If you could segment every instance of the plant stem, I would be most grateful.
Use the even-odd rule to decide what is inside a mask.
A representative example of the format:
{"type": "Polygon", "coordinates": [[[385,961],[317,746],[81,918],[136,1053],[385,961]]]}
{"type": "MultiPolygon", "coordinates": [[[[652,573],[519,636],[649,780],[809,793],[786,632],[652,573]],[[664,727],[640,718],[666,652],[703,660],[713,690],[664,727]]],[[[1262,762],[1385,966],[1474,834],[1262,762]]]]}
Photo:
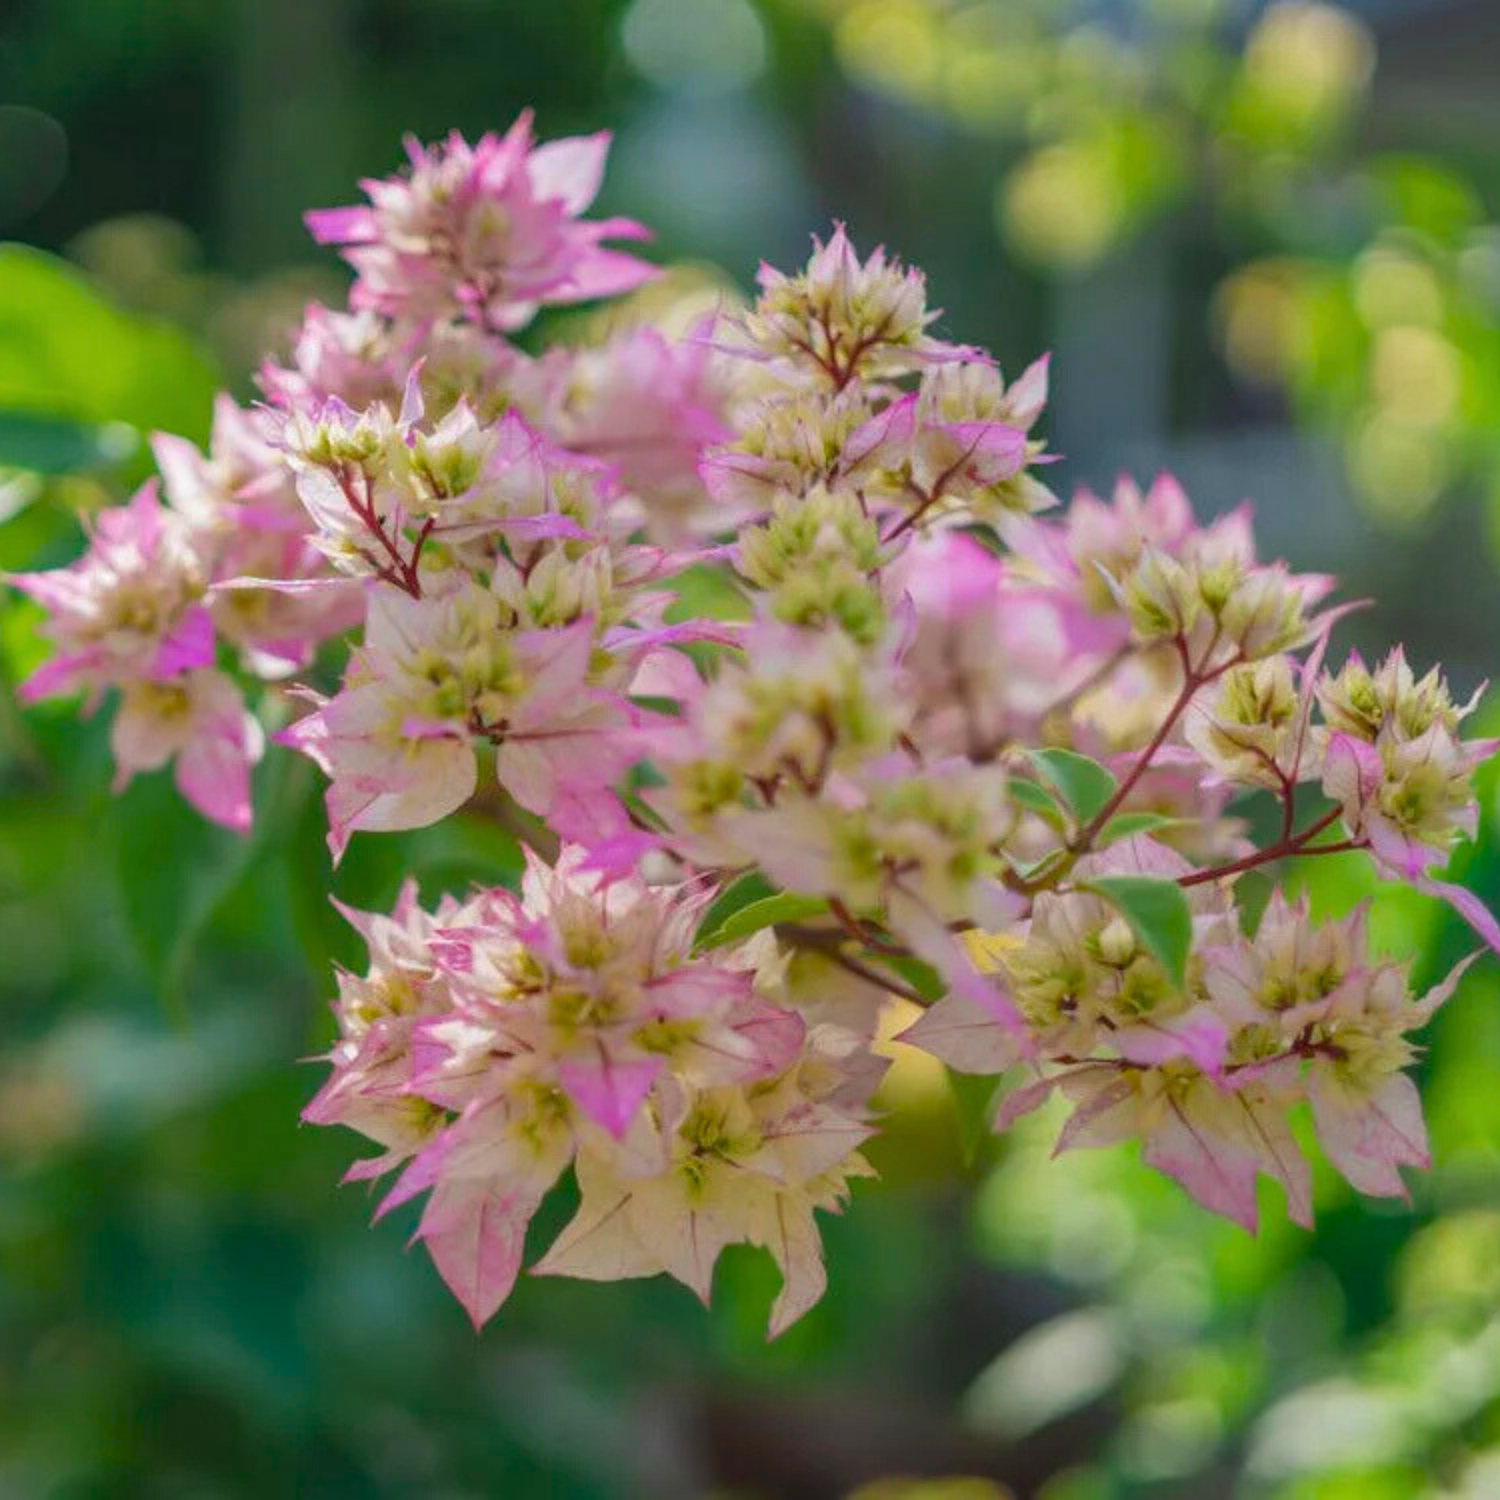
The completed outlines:
{"type": "Polygon", "coordinates": [[[882,990],[923,1008],[931,1005],[929,1000],[904,982],[853,957],[843,950],[844,936],[840,933],[793,924],[777,925],[777,933],[794,947],[819,954],[846,971],[882,990]]]}
{"type": "Polygon", "coordinates": [[[1208,869],[1200,870],[1179,878],[1177,882],[1181,887],[1189,887],[1231,877],[1282,858],[1299,855],[1319,855],[1350,851],[1366,847],[1366,840],[1346,839],[1334,843],[1309,847],[1310,841],[1338,820],[1342,812],[1342,808],[1334,808],[1302,832],[1234,862],[1208,869]]]}

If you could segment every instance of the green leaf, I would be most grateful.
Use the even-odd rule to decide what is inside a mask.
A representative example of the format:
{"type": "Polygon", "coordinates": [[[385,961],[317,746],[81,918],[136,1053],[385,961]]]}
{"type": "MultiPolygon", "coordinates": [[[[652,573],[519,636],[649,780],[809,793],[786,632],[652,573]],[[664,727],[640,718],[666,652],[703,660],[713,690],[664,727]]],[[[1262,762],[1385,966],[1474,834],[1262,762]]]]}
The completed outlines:
{"type": "Polygon", "coordinates": [[[91,424],[125,423],[141,432],[165,430],[202,441],[207,435],[220,374],[211,359],[181,330],[116,308],[80,271],[61,260],[25,245],[0,244],[0,410],[91,424]]]}
{"type": "Polygon", "coordinates": [[[1187,960],[1192,939],[1192,916],[1185,893],[1174,880],[1142,876],[1102,876],[1088,883],[1084,888],[1101,895],[1123,915],[1140,942],[1167,972],[1179,989],[1185,985],[1187,960]]]}
{"type": "Polygon", "coordinates": [[[991,1133],[996,1096],[1001,1080],[994,1075],[975,1075],[956,1072],[950,1068],[947,1072],[950,1091],[954,1102],[961,1154],[965,1165],[972,1164],[980,1147],[991,1133]]]}
{"type": "Polygon", "coordinates": [[[700,946],[704,938],[714,933],[732,916],[744,907],[777,894],[777,888],[757,871],[751,871],[729,884],[710,905],[699,923],[697,940],[700,946]]]}
{"type": "Polygon", "coordinates": [[[430,905],[442,892],[462,896],[475,886],[518,886],[525,866],[520,844],[515,834],[490,817],[462,811],[408,836],[404,862],[407,872],[417,879],[422,896],[430,905]]]}
{"type": "Polygon", "coordinates": [[[1040,776],[1056,790],[1068,805],[1081,825],[1089,823],[1108,803],[1118,789],[1116,779],[1107,769],[1088,757],[1067,749],[1053,748],[1030,751],[1030,757],[1040,776]]]}
{"type": "Polygon", "coordinates": [[[684,711],[682,705],[677,699],[654,695],[630,694],[629,701],[634,705],[648,711],[675,718],[682,718],[684,711]]]}
{"type": "Polygon", "coordinates": [[[768,926],[796,921],[825,913],[829,907],[825,898],[782,892],[745,905],[731,915],[707,937],[699,940],[698,948],[711,948],[742,941],[768,926]]]}
{"type": "Polygon", "coordinates": [[[1120,813],[1110,820],[1101,831],[1095,843],[1095,847],[1101,847],[1144,833],[1153,832],[1166,827],[1181,825],[1184,820],[1169,815],[1146,811],[1120,813]]]}
{"type": "Polygon", "coordinates": [[[626,784],[632,791],[659,788],[668,784],[666,778],[655,764],[648,760],[643,760],[635,765],[627,775],[626,784]]]}
{"type": "Polygon", "coordinates": [[[1062,829],[1065,825],[1065,812],[1053,793],[1037,782],[1016,778],[1009,781],[1008,790],[1012,800],[1040,816],[1055,828],[1062,829]]]}
{"type": "Polygon", "coordinates": [[[1060,868],[1069,857],[1066,850],[1051,850],[1035,860],[1013,860],[1011,867],[1016,874],[1028,881],[1033,880],[1052,868],[1060,868]]]}
{"type": "Polygon", "coordinates": [[[676,577],[673,584],[677,597],[663,616],[668,623],[704,618],[731,621],[745,621],[752,617],[751,606],[728,570],[710,565],[700,564],[685,570],[676,577]]]}
{"type": "Polygon", "coordinates": [[[95,425],[19,411],[0,411],[0,467],[22,469],[45,474],[79,473],[108,468],[132,456],[140,446],[137,431],[123,423],[95,425]]]}
{"type": "Polygon", "coordinates": [[[929,1003],[936,1003],[947,994],[947,985],[937,970],[922,960],[911,956],[875,952],[870,955],[900,976],[913,990],[929,1003]]]}
{"type": "Polygon", "coordinates": [[[1414,155],[1388,155],[1373,162],[1370,174],[1376,189],[1405,225],[1447,246],[1456,245],[1485,217],[1484,206],[1474,187],[1457,168],[1436,159],[1414,155]]]}
{"type": "Polygon", "coordinates": [[[290,770],[287,757],[277,757],[261,777],[255,834],[245,838],[214,825],[186,803],[168,775],[161,772],[137,778],[111,811],[118,831],[115,847],[121,913],[166,1014],[181,1024],[188,1018],[188,986],[216,917],[276,842],[276,821],[270,804],[277,802],[290,770]]]}

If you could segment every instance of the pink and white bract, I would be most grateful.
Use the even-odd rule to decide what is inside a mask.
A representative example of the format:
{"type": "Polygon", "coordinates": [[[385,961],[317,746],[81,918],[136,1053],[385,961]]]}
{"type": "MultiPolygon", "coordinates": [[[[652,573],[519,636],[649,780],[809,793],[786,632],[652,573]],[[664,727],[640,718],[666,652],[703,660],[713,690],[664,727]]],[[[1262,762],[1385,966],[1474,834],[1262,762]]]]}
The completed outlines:
{"type": "Polygon", "coordinates": [[[56,651],[22,695],[114,697],[117,782],[166,764],[203,814],[243,833],[266,720],[325,773],[329,842],[336,858],[354,835],[494,814],[532,832],[523,882],[423,904],[409,883],[390,915],[347,912],[370,950],[365,974],[339,974],[332,1070],[305,1117],[354,1129],[377,1146],[349,1175],[392,1178],[379,1212],[421,1198],[417,1236],[477,1325],[512,1292],[535,1210],[565,1171],[577,1177],[578,1213],[532,1269],[599,1280],[668,1272],[706,1299],[724,1246],[762,1245],[783,1273],[772,1333],[806,1312],[825,1285],[816,1213],[842,1208],[876,1126],[877,1022],[892,1003],[921,1009],[903,1037],[961,1072],[1007,1078],[997,1128],[1059,1096],[1062,1149],[1130,1140],[1206,1206],[1254,1228],[1259,1175],[1281,1184],[1292,1220],[1311,1222],[1311,1174],[1287,1121],[1305,1102],[1329,1160],[1362,1193],[1403,1195],[1401,1168],[1428,1161],[1412,1040],[1467,968],[1417,995],[1402,964],[1371,953],[1362,912],[1328,923],[1278,893],[1255,922],[1237,901],[1238,877],[1343,850],[1450,904],[1496,949],[1500,927],[1441,867],[1477,824],[1472,774],[1496,746],[1468,739],[1442,674],[1415,675],[1402,653],[1327,669],[1333,580],[1260,558],[1244,508],[1203,526],[1171,478],[1058,504],[1042,439],[1046,360],[1010,380],[984,351],[936,337],[923,276],[878,250],[862,259],[840,226],[794,274],[763,268],[753,304],[723,308],[679,338],[627,316],[596,341],[527,353],[509,340],[541,308],[630,292],[654,272],[607,242],[644,235],[632,221],[584,217],[603,176],[606,136],[534,145],[528,115],[504,136],[410,147],[406,172],[363,184],[368,204],[308,216],[357,272],[347,312],[311,307],[288,367],[266,365],[263,406],[220,405],[209,452],[160,436],[161,484],[98,516],[80,562],[9,580],[41,604],[56,651]],[[1235,805],[1252,797],[1273,809],[1276,836],[1256,844],[1235,805]]]}

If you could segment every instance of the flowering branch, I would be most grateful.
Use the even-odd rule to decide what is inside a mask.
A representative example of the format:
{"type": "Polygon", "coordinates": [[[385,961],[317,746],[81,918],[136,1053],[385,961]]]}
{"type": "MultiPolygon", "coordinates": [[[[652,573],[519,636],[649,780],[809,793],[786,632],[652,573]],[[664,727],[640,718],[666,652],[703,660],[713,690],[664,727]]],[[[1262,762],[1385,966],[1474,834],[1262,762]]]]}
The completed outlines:
{"type": "Polygon", "coordinates": [[[757,295],[677,337],[628,317],[588,342],[529,354],[511,339],[541,308],[628,294],[655,271],[615,245],[645,236],[632,220],[587,218],[605,166],[606,136],[536,144],[526,115],[504,135],[409,146],[406,170],[366,185],[367,203],[308,216],[355,271],[348,309],[311,308],[289,363],[262,371],[265,406],[220,402],[208,452],[159,436],[161,482],[101,516],[78,563],[8,580],[41,603],[55,651],[20,694],[112,696],[117,786],[165,764],[204,815],[245,832],[265,710],[320,652],[345,651],[338,691],[292,690],[308,711],[275,738],[321,768],[334,861],[353,836],[427,827],[468,808],[505,826],[527,852],[522,881],[422,903],[409,885],[389,913],[346,912],[370,951],[365,974],[337,973],[330,1071],[305,1117],[354,1129],[374,1145],[350,1176],[391,1179],[380,1213],[421,1198],[418,1238],[478,1325],[512,1292],[532,1216],[562,1173],[577,1181],[579,1212],[533,1269],[600,1280],[665,1271],[707,1298],[718,1253],[734,1241],[765,1246],[783,1272],[772,1332],[804,1314],[824,1288],[817,1215],[843,1207],[876,1124],[881,1009],[893,995],[923,1009],[904,1037],[960,1072],[1026,1077],[999,1105],[998,1129],[1058,1093],[1070,1107],[1061,1147],[1131,1139],[1209,1208],[1254,1226],[1258,1174],[1281,1182],[1291,1218],[1310,1220],[1309,1170],[1286,1121],[1304,1100],[1333,1163],[1362,1191],[1393,1196],[1427,1153],[1409,1041],[1460,979],[1413,995],[1403,965],[1371,956],[1361,914],[1323,925],[1278,893],[1248,935],[1232,877],[1288,858],[1357,850],[1385,875],[1447,900],[1499,949],[1495,919],[1435,870],[1477,823],[1472,774],[1496,746],[1468,739],[1442,674],[1414,675],[1401,652],[1324,671],[1332,581],[1260,559],[1245,512],[1202,525],[1172,479],[1059,501],[1045,483],[1046,360],[1008,380],[984,351],[936,338],[923,275],[877,250],[862,260],[839,227],[797,272],[761,271],[757,295]],[[1258,790],[1280,799],[1280,836],[1248,850],[1232,802],[1258,790]],[[1318,785],[1332,808],[1296,832],[1302,784],[1318,785]]]}

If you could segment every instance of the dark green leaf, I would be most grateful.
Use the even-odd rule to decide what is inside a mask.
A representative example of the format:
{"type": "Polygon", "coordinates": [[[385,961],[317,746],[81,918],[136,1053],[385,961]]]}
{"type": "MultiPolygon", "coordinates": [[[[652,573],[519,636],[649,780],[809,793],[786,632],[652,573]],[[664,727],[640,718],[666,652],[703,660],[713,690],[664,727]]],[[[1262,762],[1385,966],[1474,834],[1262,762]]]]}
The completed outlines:
{"type": "Polygon", "coordinates": [[[826,912],[828,908],[825,898],[783,892],[747,904],[735,912],[698,944],[699,948],[711,948],[742,941],[768,926],[796,921],[826,912]]]}
{"type": "Polygon", "coordinates": [[[923,961],[914,957],[876,952],[871,955],[896,973],[918,994],[929,1003],[935,1003],[947,994],[947,984],[934,968],[923,961]]]}
{"type": "Polygon", "coordinates": [[[709,906],[698,926],[698,941],[714,933],[732,916],[744,907],[777,894],[777,889],[759,871],[751,871],[728,885],[709,906]]]}
{"type": "Polygon", "coordinates": [[[1040,776],[1054,788],[1068,805],[1080,824],[1087,824],[1105,807],[1118,788],[1116,780],[1108,770],[1090,758],[1073,751],[1059,748],[1030,751],[1030,757],[1040,776]]]}
{"type": "Polygon", "coordinates": [[[1140,942],[1163,967],[1179,988],[1185,984],[1187,960],[1191,944],[1192,918],[1186,895],[1174,880],[1140,876],[1103,876],[1092,881],[1085,887],[1102,896],[1124,916],[1140,942]]]}
{"type": "Polygon", "coordinates": [[[629,701],[634,705],[648,711],[679,719],[683,715],[683,707],[677,699],[653,695],[643,695],[631,694],[629,701]]]}
{"type": "Polygon", "coordinates": [[[966,1165],[972,1163],[980,1147],[991,1132],[996,1094],[1001,1081],[997,1076],[966,1074],[947,1069],[948,1081],[954,1103],[961,1154],[966,1165]]]}
{"type": "Polygon", "coordinates": [[[14,468],[49,474],[78,473],[108,468],[132,455],[139,447],[139,435],[127,424],[93,425],[18,411],[0,411],[0,468],[14,468]]]}
{"type": "Polygon", "coordinates": [[[116,807],[119,835],[116,851],[122,912],[139,954],[167,1013],[179,1021],[187,1019],[187,985],[204,936],[216,913],[246,877],[263,845],[263,837],[245,838],[213,825],[184,801],[167,774],[157,773],[137,778],[116,807]]]}
{"type": "Polygon", "coordinates": [[[462,896],[475,886],[518,886],[525,862],[516,835],[491,817],[462,812],[413,834],[406,853],[406,872],[417,879],[423,900],[430,904],[443,892],[462,896]]]}

